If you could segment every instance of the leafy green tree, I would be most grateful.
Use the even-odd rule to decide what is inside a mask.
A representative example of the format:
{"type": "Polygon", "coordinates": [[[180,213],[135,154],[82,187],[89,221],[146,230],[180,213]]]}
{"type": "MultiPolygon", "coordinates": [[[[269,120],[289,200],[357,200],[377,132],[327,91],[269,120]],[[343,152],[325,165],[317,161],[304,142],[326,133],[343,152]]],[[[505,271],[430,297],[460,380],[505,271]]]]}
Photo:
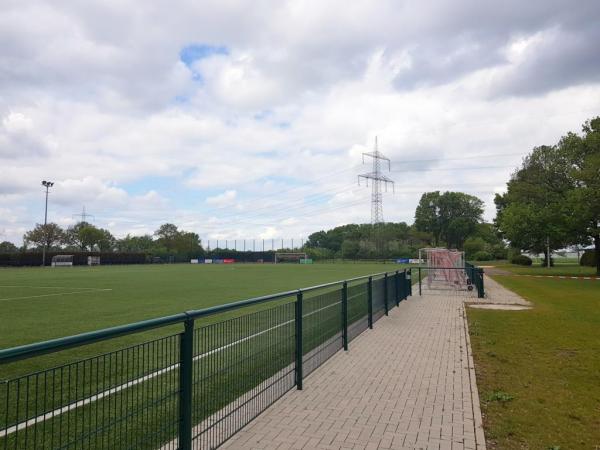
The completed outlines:
{"type": "Polygon", "coordinates": [[[12,242],[6,241],[2,241],[4,242],[0,242],[0,253],[14,253],[18,251],[18,249],[16,245],[15,246],[12,242]]]}
{"type": "Polygon", "coordinates": [[[155,235],[160,244],[165,247],[167,251],[171,252],[175,250],[176,240],[179,234],[179,231],[176,225],[169,223],[165,223],[159,227],[159,229],[155,231],[155,235]]]}
{"type": "Polygon", "coordinates": [[[423,194],[415,212],[415,226],[418,230],[431,233],[434,238],[434,245],[440,246],[442,240],[446,242],[447,248],[462,248],[465,239],[475,231],[478,224],[482,221],[483,207],[483,202],[476,197],[461,192],[446,192],[442,194],[437,191],[423,194]]]}
{"type": "Polygon", "coordinates": [[[566,201],[568,192],[572,187],[568,161],[563,152],[555,146],[541,146],[535,148],[524,160],[521,168],[514,173],[507,184],[507,192],[495,198],[497,213],[496,221],[500,230],[512,245],[523,250],[547,254],[547,246],[552,250],[564,247],[570,240],[570,229],[572,222],[569,217],[569,207],[566,201]]]}
{"type": "Polygon", "coordinates": [[[360,249],[360,245],[358,241],[352,240],[344,240],[341,250],[343,258],[352,259],[356,259],[360,249]]]}
{"type": "Polygon", "coordinates": [[[41,224],[37,224],[35,228],[25,233],[23,239],[26,246],[33,244],[38,248],[42,247],[51,248],[56,244],[61,243],[64,238],[64,232],[62,228],[55,223],[49,223],[45,225],[41,224]]]}
{"type": "Polygon", "coordinates": [[[86,243],[82,240],[81,230],[86,227],[90,226],[89,222],[81,221],[72,226],[68,227],[63,237],[63,243],[64,245],[73,247],[80,251],[85,251],[86,247],[86,243]]]}
{"type": "Polygon", "coordinates": [[[587,244],[593,240],[596,257],[596,271],[600,276],[600,116],[584,123],[582,136],[571,133],[562,138],[557,146],[569,161],[569,174],[572,178],[573,188],[568,192],[567,201],[568,208],[566,212],[570,220],[571,244],[587,244]]]}
{"type": "Polygon", "coordinates": [[[430,233],[433,237],[433,245],[439,246],[442,232],[440,213],[440,194],[439,190],[434,192],[427,192],[422,195],[415,212],[415,221],[414,226],[419,231],[430,233]]]}
{"type": "Polygon", "coordinates": [[[191,232],[179,231],[175,237],[174,236],[173,247],[176,253],[181,254],[186,254],[190,256],[202,251],[201,242],[198,234],[191,232]]]}
{"type": "MultiPolygon", "coordinates": [[[[151,235],[134,236],[128,235],[123,238],[116,241],[115,245],[118,251],[125,252],[156,252],[158,244],[156,243],[151,235]]],[[[158,249],[159,252],[165,249],[158,249]]]]}

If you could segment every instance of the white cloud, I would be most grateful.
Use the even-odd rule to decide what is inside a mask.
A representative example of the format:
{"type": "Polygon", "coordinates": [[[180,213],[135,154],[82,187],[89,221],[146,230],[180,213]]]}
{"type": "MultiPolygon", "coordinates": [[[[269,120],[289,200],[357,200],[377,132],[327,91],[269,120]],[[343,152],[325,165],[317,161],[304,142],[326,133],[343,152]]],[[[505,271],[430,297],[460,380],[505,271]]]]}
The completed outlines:
{"type": "Polygon", "coordinates": [[[237,192],[234,190],[228,190],[216,196],[209,197],[206,199],[206,203],[213,206],[223,207],[228,206],[234,205],[236,200],[237,192]]]}

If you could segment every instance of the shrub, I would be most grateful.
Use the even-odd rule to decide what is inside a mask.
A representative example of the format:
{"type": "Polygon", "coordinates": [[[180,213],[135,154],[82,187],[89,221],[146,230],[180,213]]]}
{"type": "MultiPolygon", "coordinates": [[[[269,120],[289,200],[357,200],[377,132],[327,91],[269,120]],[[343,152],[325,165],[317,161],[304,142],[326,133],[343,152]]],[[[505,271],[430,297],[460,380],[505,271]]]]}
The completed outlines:
{"type": "Polygon", "coordinates": [[[493,255],[486,251],[478,251],[473,255],[473,259],[476,261],[491,261],[493,258],[494,260],[493,255]]]}
{"type": "Polygon", "coordinates": [[[518,254],[520,255],[515,255],[511,258],[510,262],[513,264],[527,266],[531,266],[532,264],[532,259],[526,256],[527,255],[518,254]]]}
{"type": "Polygon", "coordinates": [[[586,250],[583,254],[580,259],[580,266],[596,267],[596,255],[594,250],[586,250]]]}

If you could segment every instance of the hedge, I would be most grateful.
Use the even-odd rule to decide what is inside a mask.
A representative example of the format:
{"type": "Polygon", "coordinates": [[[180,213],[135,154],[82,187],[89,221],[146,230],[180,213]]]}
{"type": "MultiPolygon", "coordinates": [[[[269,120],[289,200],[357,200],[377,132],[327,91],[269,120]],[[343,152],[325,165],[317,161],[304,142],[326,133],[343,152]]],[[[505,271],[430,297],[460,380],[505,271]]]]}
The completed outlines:
{"type": "Polygon", "coordinates": [[[532,259],[525,255],[519,254],[521,255],[516,255],[511,258],[510,262],[513,264],[527,266],[531,266],[532,264],[532,259]]]}
{"type": "Polygon", "coordinates": [[[580,266],[596,267],[596,255],[595,250],[585,250],[583,254],[580,259],[580,266]]]}

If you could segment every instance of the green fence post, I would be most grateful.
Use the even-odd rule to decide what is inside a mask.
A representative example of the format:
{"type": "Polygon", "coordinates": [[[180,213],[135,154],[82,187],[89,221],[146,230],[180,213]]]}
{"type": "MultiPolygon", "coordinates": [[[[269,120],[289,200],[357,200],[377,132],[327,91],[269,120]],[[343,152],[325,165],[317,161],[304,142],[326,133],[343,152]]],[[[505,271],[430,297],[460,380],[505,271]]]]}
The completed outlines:
{"type": "Polygon", "coordinates": [[[303,390],[303,344],[302,340],[303,336],[303,294],[301,290],[298,290],[295,308],[295,322],[296,344],[296,362],[295,367],[296,385],[298,390],[303,390]]]}
{"type": "Polygon", "coordinates": [[[395,300],[396,306],[399,306],[399,303],[401,298],[401,294],[400,285],[401,287],[400,278],[400,272],[396,270],[394,279],[395,285],[395,300]]]}
{"type": "Polygon", "coordinates": [[[342,289],[342,329],[343,347],[345,351],[348,351],[348,308],[347,287],[347,283],[348,282],[344,281],[342,289]]]}
{"type": "Polygon", "coordinates": [[[385,315],[387,316],[389,315],[388,300],[388,275],[386,271],[384,278],[384,299],[385,311],[385,315]]]}
{"type": "Polygon", "coordinates": [[[422,296],[422,282],[421,271],[421,267],[418,268],[419,286],[419,296],[422,296]]]}
{"type": "Polygon", "coordinates": [[[409,268],[406,273],[406,281],[408,289],[407,295],[406,299],[408,296],[412,296],[412,268],[409,268]]]}
{"type": "Polygon", "coordinates": [[[484,298],[484,272],[482,268],[478,268],[476,269],[477,271],[479,280],[478,289],[478,298],[484,298]]]}
{"type": "Polygon", "coordinates": [[[182,450],[191,450],[192,446],[192,388],[193,366],[193,349],[194,319],[187,319],[184,323],[184,332],[180,334],[180,355],[179,380],[180,384],[179,397],[179,425],[178,448],[182,450]]]}
{"type": "Polygon", "coordinates": [[[371,275],[368,279],[368,324],[370,329],[373,329],[373,306],[372,299],[373,301],[372,294],[372,279],[371,275]]]}

